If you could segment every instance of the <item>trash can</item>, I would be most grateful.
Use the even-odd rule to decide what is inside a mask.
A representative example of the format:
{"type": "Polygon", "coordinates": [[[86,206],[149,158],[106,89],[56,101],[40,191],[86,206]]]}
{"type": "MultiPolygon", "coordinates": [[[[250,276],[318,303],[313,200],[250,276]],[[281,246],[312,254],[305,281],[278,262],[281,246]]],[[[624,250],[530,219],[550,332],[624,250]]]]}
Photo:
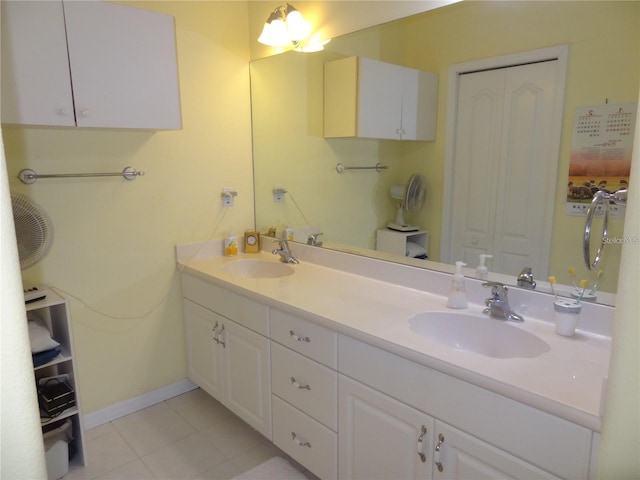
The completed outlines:
{"type": "Polygon", "coordinates": [[[70,418],[47,426],[43,434],[48,480],[56,480],[67,474],[69,469],[69,442],[73,439],[72,428],[72,422],[70,418]]]}

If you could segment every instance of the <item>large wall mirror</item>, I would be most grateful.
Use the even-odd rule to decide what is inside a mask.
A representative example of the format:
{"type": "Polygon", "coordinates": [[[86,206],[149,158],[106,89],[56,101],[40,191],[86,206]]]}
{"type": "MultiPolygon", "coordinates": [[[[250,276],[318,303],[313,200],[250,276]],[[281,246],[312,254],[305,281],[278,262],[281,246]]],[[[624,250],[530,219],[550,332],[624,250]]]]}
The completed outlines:
{"type": "MultiPolygon", "coordinates": [[[[333,39],[323,51],[312,53],[289,52],[253,61],[251,67],[256,227],[265,233],[271,226],[280,231],[291,225],[297,241],[306,242],[309,234],[321,232],[322,246],[426,268],[452,272],[451,244],[441,245],[451,201],[467,189],[455,183],[447,164],[451,141],[450,87],[451,66],[529,52],[565,48],[564,91],[556,133],[558,146],[552,166],[545,174],[553,187],[522,207],[543,211],[550,233],[532,274],[542,289],[549,275],[554,275],[566,293],[572,290],[569,269],[575,269],[575,280],[587,279],[589,288],[596,281],[597,271],[590,271],[584,266],[582,245],[585,217],[566,214],[569,162],[576,109],[589,105],[637,102],[640,65],[640,4],[636,2],[557,2],[517,1],[513,2],[461,2],[333,39]],[[326,62],[351,56],[359,56],[435,73],[438,77],[436,137],[434,141],[404,141],[323,137],[323,67],[326,62]],[[376,233],[396,217],[397,201],[390,194],[393,185],[404,185],[415,172],[426,178],[426,198],[421,210],[407,215],[407,221],[427,233],[427,261],[376,250],[376,233]],[[337,164],[353,167],[388,166],[386,170],[367,169],[336,172],[337,164]],[[274,197],[274,187],[285,192],[274,197]]],[[[596,301],[611,304],[615,298],[621,246],[614,243],[606,245],[596,301]]],[[[500,270],[501,261],[487,262],[492,278],[515,286],[517,273],[512,266],[500,270]]],[[[624,218],[609,219],[609,235],[622,238],[624,218]]],[[[470,201],[486,204],[496,186],[477,190],[470,201]]],[[[601,225],[597,218],[592,226],[594,247],[598,246],[601,225]]],[[[501,202],[513,202],[514,179],[501,202]]],[[[478,260],[468,260],[466,274],[473,276],[478,260]]],[[[525,183],[541,168],[533,168],[518,181],[525,183]]]]}

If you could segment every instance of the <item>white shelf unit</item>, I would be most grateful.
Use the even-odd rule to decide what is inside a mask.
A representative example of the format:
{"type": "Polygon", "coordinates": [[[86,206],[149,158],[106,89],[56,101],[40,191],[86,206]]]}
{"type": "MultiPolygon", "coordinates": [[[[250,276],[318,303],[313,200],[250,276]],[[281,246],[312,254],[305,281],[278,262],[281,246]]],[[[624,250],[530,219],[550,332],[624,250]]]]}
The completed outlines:
{"type": "Polygon", "coordinates": [[[413,242],[423,247],[428,255],[428,232],[422,230],[406,232],[398,231],[386,228],[377,230],[376,241],[376,250],[403,256],[407,256],[407,242],[413,242]]]}
{"type": "Polygon", "coordinates": [[[74,391],[76,405],[63,411],[60,415],[50,419],[41,418],[42,427],[67,418],[71,418],[73,438],[69,446],[70,451],[75,451],[75,455],[69,464],[69,472],[86,464],[83,433],[84,429],[79,394],[79,387],[78,376],[73,353],[73,337],[68,305],[67,301],[51,290],[46,290],[46,298],[26,305],[27,319],[41,319],[49,330],[53,339],[60,343],[61,353],[54,359],[44,364],[34,368],[36,382],[41,378],[67,374],[69,384],[74,391]]]}

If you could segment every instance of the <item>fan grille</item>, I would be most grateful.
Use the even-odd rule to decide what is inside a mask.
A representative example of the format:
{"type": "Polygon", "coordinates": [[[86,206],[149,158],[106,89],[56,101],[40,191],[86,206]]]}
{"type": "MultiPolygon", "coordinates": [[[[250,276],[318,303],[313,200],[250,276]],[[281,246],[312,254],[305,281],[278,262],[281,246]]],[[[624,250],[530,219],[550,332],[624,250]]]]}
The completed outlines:
{"type": "Polygon", "coordinates": [[[53,226],[51,220],[44,210],[24,195],[18,194],[11,194],[13,213],[20,265],[23,270],[35,264],[47,255],[53,243],[53,226]]]}
{"type": "Polygon", "coordinates": [[[425,192],[426,180],[424,176],[417,174],[413,174],[410,178],[406,189],[405,208],[411,213],[418,211],[423,205],[425,197],[425,192]]]}

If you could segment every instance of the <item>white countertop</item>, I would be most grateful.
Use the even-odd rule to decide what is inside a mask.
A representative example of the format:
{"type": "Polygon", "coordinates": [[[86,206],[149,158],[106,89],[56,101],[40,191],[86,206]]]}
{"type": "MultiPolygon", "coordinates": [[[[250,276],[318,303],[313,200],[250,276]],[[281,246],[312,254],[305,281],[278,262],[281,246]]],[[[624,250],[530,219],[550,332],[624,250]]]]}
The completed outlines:
{"type": "MultiPolygon", "coordinates": [[[[497,358],[461,351],[445,346],[411,331],[407,319],[412,315],[429,310],[446,310],[446,296],[439,295],[323,266],[305,260],[294,266],[295,274],[286,277],[257,279],[231,275],[222,268],[224,264],[243,258],[258,259],[277,262],[277,257],[263,252],[258,254],[241,254],[236,257],[214,257],[189,261],[179,267],[188,273],[261,302],[297,315],[349,336],[426,366],[490,390],[596,431],[601,429],[601,405],[604,381],[608,373],[611,342],[608,337],[580,330],[571,338],[555,334],[553,323],[526,316],[525,322],[512,325],[533,333],[549,345],[550,350],[534,358],[497,358]]],[[[483,306],[471,303],[464,313],[481,314],[483,306]]]]}

